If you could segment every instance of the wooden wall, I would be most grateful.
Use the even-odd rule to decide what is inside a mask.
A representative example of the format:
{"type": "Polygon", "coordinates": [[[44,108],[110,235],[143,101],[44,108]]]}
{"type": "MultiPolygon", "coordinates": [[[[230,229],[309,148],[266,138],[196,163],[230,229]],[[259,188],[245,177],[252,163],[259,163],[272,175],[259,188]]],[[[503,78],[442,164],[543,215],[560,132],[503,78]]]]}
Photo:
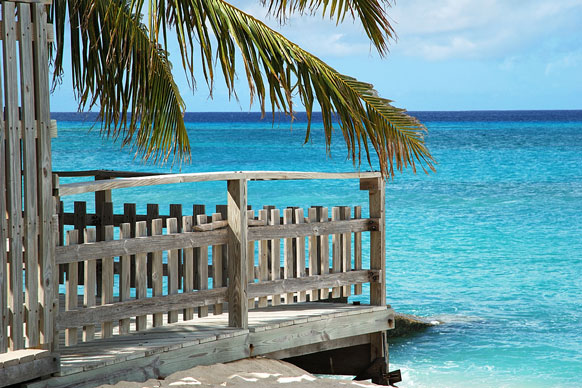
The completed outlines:
{"type": "Polygon", "coordinates": [[[1,26],[0,30],[2,63],[0,81],[0,106],[3,113],[0,117],[0,301],[0,353],[27,348],[52,348],[55,328],[54,321],[55,314],[54,249],[54,229],[53,225],[54,203],[52,189],[48,63],[48,39],[50,27],[47,23],[46,6],[40,3],[1,1],[1,26]]]}

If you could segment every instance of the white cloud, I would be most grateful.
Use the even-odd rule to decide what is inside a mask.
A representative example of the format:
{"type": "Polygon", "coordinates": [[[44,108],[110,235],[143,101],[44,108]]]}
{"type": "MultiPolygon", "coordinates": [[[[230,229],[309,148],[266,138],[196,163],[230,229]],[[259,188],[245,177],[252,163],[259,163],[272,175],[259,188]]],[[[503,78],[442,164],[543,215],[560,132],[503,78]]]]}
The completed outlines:
{"type": "Polygon", "coordinates": [[[442,60],[452,58],[502,58],[513,55],[522,48],[530,48],[542,40],[558,37],[569,29],[577,29],[582,23],[582,0],[556,0],[551,2],[539,0],[522,1],[486,0],[479,1],[465,0],[437,0],[430,2],[426,0],[398,1],[391,11],[399,36],[399,41],[396,50],[407,55],[418,56],[431,60],[442,60]]]}

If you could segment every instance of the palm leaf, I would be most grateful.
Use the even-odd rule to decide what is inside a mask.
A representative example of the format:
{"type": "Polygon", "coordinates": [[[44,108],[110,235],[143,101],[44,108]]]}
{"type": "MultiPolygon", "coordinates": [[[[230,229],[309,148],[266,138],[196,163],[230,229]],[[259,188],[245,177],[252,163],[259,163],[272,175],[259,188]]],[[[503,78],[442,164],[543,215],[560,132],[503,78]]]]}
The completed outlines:
{"type": "Polygon", "coordinates": [[[348,156],[356,163],[361,163],[362,150],[371,165],[370,143],[379,157],[380,171],[386,176],[393,176],[395,167],[399,171],[410,165],[414,171],[418,162],[425,172],[427,168],[434,170],[434,161],[424,142],[425,127],[403,110],[391,105],[391,101],[379,97],[371,85],[341,74],[316,57],[302,49],[248,14],[221,0],[175,0],[167,4],[167,14],[160,22],[177,26],[178,38],[187,62],[192,61],[194,53],[188,50],[196,42],[200,43],[202,67],[210,86],[214,83],[214,64],[219,64],[228,89],[234,94],[237,49],[241,56],[252,97],[257,98],[264,114],[266,101],[270,102],[272,111],[281,110],[288,114],[293,114],[293,96],[297,95],[306,108],[309,120],[305,141],[310,139],[310,126],[313,109],[316,99],[321,108],[327,148],[329,153],[334,126],[339,126],[348,150],[348,156]]]}
{"type": "Polygon", "coordinates": [[[279,19],[281,23],[285,22],[289,16],[295,13],[304,14],[314,14],[320,11],[324,17],[327,16],[331,19],[335,19],[337,24],[342,22],[348,13],[352,18],[360,22],[369,39],[382,56],[388,52],[388,43],[390,39],[395,39],[396,35],[385,13],[385,9],[391,5],[390,0],[272,0],[261,0],[261,3],[268,8],[269,13],[273,14],[279,19]]]}
{"type": "Polygon", "coordinates": [[[172,155],[175,160],[190,156],[190,147],[183,119],[184,104],[173,78],[167,51],[160,47],[155,36],[151,36],[140,19],[143,0],[134,1],[86,0],[54,0],[52,16],[55,20],[57,39],[55,65],[55,77],[59,77],[63,70],[62,64],[67,14],[71,29],[70,39],[73,85],[79,96],[79,110],[98,106],[102,124],[101,131],[106,136],[122,139],[122,144],[131,146],[146,159],[166,161],[172,155]]]}

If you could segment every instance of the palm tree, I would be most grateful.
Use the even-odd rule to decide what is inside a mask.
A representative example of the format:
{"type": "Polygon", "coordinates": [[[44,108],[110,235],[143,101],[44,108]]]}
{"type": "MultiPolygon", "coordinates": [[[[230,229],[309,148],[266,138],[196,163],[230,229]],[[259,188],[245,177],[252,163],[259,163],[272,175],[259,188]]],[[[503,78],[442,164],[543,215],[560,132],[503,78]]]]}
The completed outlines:
{"type": "MultiPolygon", "coordinates": [[[[258,20],[223,0],[55,0],[50,15],[56,29],[56,45],[54,63],[56,80],[62,74],[65,31],[69,27],[73,85],[79,99],[79,109],[99,107],[103,133],[135,148],[142,157],[164,162],[170,158],[189,159],[190,146],[183,118],[185,105],[173,77],[167,49],[170,39],[176,39],[180,49],[182,65],[193,86],[195,66],[200,66],[211,93],[218,68],[231,95],[236,94],[235,88],[237,53],[241,58],[252,100],[257,100],[264,115],[268,103],[270,110],[294,115],[293,98],[299,98],[307,113],[308,123],[305,141],[310,140],[310,126],[315,100],[320,105],[328,153],[334,128],[339,127],[346,143],[349,157],[359,166],[363,153],[371,165],[370,144],[379,157],[380,170],[385,177],[410,165],[415,172],[417,163],[425,172],[433,167],[434,161],[424,142],[425,127],[402,109],[392,106],[390,100],[379,97],[372,85],[342,74],[258,20]]],[[[372,44],[382,56],[387,54],[389,40],[395,36],[384,9],[390,0],[261,0],[271,14],[284,21],[292,14],[318,13],[340,22],[348,15],[360,21],[372,44]]]]}

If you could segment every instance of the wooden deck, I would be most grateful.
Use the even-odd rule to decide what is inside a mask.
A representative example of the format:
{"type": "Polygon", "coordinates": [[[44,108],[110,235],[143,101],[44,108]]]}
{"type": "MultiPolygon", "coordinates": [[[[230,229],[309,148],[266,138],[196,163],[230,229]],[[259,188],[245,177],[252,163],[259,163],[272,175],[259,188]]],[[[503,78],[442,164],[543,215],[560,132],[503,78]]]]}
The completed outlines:
{"type": "Polygon", "coordinates": [[[87,387],[127,380],[134,381],[144,381],[150,378],[164,377],[174,372],[200,365],[208,365],[219,362],[227,362],[253,356],[262,355],[280,358],[366,343],[371,334],[394,328],[393,310],[384,306],[355,305],[328,303],[303,303],[249,310],[249,329],[228,328],[228,315],[212,315],[191,321],[185,321],[124,336],[117,336],[78,344],[61,350],[61,371],[59,376],[29,384],[29,388],[52,387],[87,387]]]}

